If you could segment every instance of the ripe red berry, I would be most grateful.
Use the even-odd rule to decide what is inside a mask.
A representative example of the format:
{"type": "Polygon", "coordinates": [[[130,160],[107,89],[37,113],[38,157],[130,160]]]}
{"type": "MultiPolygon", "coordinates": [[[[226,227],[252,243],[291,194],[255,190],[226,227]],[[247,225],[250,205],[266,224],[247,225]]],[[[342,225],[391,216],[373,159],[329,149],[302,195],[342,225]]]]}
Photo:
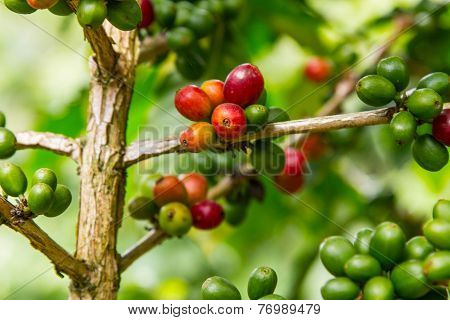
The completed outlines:
{"type": "Polygon", "coordinates": [[[444,144],[448,146],[450,146],[450,109],[444,109],[439,116],[436,117],[433,121],[433,135],[435,139],[444,144]]]}
{"type": "Polygon", "coordinates": [[[323,58],[317,57],[315,57],[308,61],[304,71],[305,72],[305,76],[310,80],[318,83],[323,82],[328,79],[331,73],[331,65],[329,61],[323,58]]]}
{"type": "Polygon", "coordinates": [[[302,174],[303,170],[303,167],[306,161],[304,154],[300,151],[296,149],[292,148],[286,148],[285,151],[285,165],[283,171],[284,174],[291,175],[298,175],[302,174]]]}
{"type": "Polygon", "coordinates": [[[279,175],[275,177],[275,183],[278,188],[282,191],[289,194],[295,193],[299,191],[302,187],[304,183],[304,178],[302,174],[296,175],[290,175],[284,173],[284,172],[279,175]]]}
{"type": "Polygon", "coordinates": [[[203,122],[198,122],[193,124],[187,129],[181,133],[180,138],[180,142],[183,147],[190,152],[199,152],[204,150],[213,145],[216,140],[216,133],[213,126],[209,123],[203,122]]]}
{"type": "Polygon", "coordinates": [[[175,105],[177,109],[182,115],[190,120],[195,121],[200,121],[209,118],[213,109],[212,104],[207,94],[200,88],[194,85],[189,85],[184,87],[177,91],[175,98],[175,105]]]}
{"type": "Polygon", "coordinates": [[[303,167],[306,161],[306,159],[302,152],[296,149],[292,148],[286,148],[285,151],[285,159],[286,159],[284,168],[281,174],[275,176],[275,182],[277,187],[282,191],[289,193],[294,193],[300,190],[303,185],[304,181],[303,174],[303,167]]]}
{"type": "Polygon", "coordinates": [[[226,79],[224,87],[224,92],[225,100],[228,102],[237,104],[243,107],[256,103],[264,89],[264,79],[259,69],[255,66],[247,63],[238,66],[232,70],[226,79]]]}
{"type": "Polygon", "coordinates": [[[201,85],[201,89],[207,94],[214,107],[221,104],[225,102],[224,93],[224,84],[222,81],[218,80],[209,80],[205,82],[201,85]]]}
{"type": "Polygon", "coordinates": [[[154,21],[155,17],[154,8],[152,3],[151,0],[141,0],[139,1],[142,13],[142,19],[139,28],[146,28],[150,26],[154,21]]]}
{"type": "Polygon", "coordinates": [[[190,173],[181,175],[180,176],[180,180],[184,185],[187,192],[188,198],[188,204],[191,206],[197,203],[206,199],[208,191],[208,182],[206,178],[202,175],[197,173],[190,173]]]}
{"type": "Polygon", "coordinates": [[[173,176],[167,176],[162,178],[157,181],[153,191],[154,201],[159,207],[161,207],[168,203],[172,202],[176,202],[187,203],[188,196],[184,185],[177,177],[173,176]]]}
{"type": "Polygon", "coordinates": [[[191,212],[193,220],[193,224],[196,228],[205,230],[212,229],[220,225],[224,218],[224,215],[222,207],[214,201],[206,200],[196,204],[191,208],[191,212]]]}
{"type": "Polygon", "coordinates": [[[326,153],[327,149],[327,146],[324,140],[321,136],[317,134],[312,134],[314,135],[311,135],[306,138],[301,146],[301,149],[306,157],[310,159],[317,159],[319,158],[326,153]]]}
{"type": "Polygon", "coordinates": [[[28,5],[35,9],[48,9],[54,6],[59,0],[27,0],[28,5]]]}
{"type": "Polygon", "coordinates": [[[230,103],[225,103],[216,107],[212,115],[212,123],[215,129],[218,136],[224,139],[229,140],[237,138],[244,134],[246,130],[246,118],[244,110],[238,105],[230,103]]]}

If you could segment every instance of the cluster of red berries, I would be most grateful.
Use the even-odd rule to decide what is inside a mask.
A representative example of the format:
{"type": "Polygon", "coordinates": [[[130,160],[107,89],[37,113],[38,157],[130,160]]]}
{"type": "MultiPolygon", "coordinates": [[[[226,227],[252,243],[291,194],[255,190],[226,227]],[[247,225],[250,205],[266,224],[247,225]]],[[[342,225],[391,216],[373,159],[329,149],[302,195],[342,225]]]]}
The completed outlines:
{"type": "Polygon", "coordinates": [[[179,177],[170,175],[163,177],[157,174],[145,177],[141,185],[141,193],[144,195],[133,198],[130,202],[128,206],[130,214],[133,218],[140,220],[149,220],[157,225],[168,234],[174,236],[181,236],[187,233],[192,226],[203,230],[207,230],[215,228],[221,224],[224,218],[224,214],[221,205],[211,200],[207,200],[208,186],[208,182],[203,175],[196,173],[182,174],[179,177]]]}
{"type": "MultiPolygon", "coordinates": [[[[246,133],[247,127],[254,119],[246,113],[245,109],[253,106],[260,98],[264,90],[264,80],[262,74],[256,66],[247,63],[237,66],[228,76],[224,82],[217,80],[210,80],[203,83],[200,87],[193,85],[188,85],[177,91],[175,98],[175,106],[182,115],[188,119],[196,122],[180,135],[180,143],[190,152],[199,152],[213,145],[218,138],[228,141],[238,138],[246,133]]],[[[262,105],[254,105],[259,107],[265,119],[263,125],[268,121],[269,109],[262,105]]]]}

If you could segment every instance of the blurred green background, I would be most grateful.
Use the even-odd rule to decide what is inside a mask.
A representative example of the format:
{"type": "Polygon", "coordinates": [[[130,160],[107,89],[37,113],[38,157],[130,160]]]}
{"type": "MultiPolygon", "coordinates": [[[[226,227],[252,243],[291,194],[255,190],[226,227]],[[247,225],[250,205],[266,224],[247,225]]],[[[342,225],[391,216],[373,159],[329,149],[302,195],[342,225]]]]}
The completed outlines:
{"type": "MultiPolygon", "coordinates": [[[[412,236],[430,214],[435,201],[450,195],[450,165],[437,173],[426,172],[413,162],[407,148],[397,148],[385,126],[354,130],[345,130],[324,135],[329,151],[319,159],[310,161],[311,170],[304,188],[295,198],[279,193],[269,181],[263,179],[267,195],[263,203],[252,202],[247,220],[238,229],[223,225],[213,232],[191,231],[186,238],[168,241],[143,257],[122,275],[120,299],[198,299],[201,283],[210,275],[220,275],[233,281],[244,293],[248,276],[253,268],[266,264],[278,271],[279,279],[278,293],[291,298],[321,299],[319,289],[330,276],[317,259],[318,246],[323,237],[344,232],[328,219],[352,232],[388,219],[398,221],[412,236]]],[[[339,66],[335,67],[336,80],[320,86],[305,79],[303,69],[309,58],[319,55],[334,61],[338,48],[349,47],[362,60],[391,34],[394,26],[392,17],[402,10],[421,22],[397,40],[389,53],[406,57],[413,73],[411,85],[429,71],[450,71],[450,11],[448,7],[429,17],[430,13],[447,1],[391,0],[280,0],[249,0],[238,20],[228,27],[229,33],[223,41],[219,58],[210,64],[206,77],[222,78],[238,63],[251,62],[259,66],[265,78],[270,104],[285,108],[293,119],[313,115],[330,95],[335,81],[339,79],[339,66]]],[[[83,135],[85,126],[89,75],[87,61],[90,52],[75,17],[60,18],[43,11],[25,17],[15,14],[0,5],[0,110],[6,114],[9,128],[16,132],[27,130],[51,131],[75,137],[83,135]]],[[[29,246],[25,238],[4,227],[0,227],[0,298],[15,299],[67,299],[69,279],[59,279],[47,259],[29,246]]],[[[172,101],[175,90],[187,83],[174,69],[174,56],[170,56],[156,66],[143,65],[138,68],[136,88],[129,119],[128,142],[137,139],[142,128],[157,128],[161,136],[180,130],[180,122],[186,123],[176,111],[172,101]]],[[[21,165],[28,175],[42,166],[53,168],[61,180],[76,193],[79,185],[75,163],[44,151],[20,151],[11,160],[21,165]]],[[[39,217],[36,222],[71,253],[75,246],[75,230],[78,200],[76,196],[68,212],[54,219],[39,217]]],[[[124,251],[146,233],[146,225],[128,218],[124,220],[119,236],[119,253],[124,251]]],[[[143,164],[129,170],[127,200],[135,194],[140,177],[150,166],[143,164]]],[[[367,108],[352,94],[342,107],[344,112],[363,110],[367,108]]],[[[173,156],[161,157],[166,172],[176,172],[173,156]]],[[[356,67],[357,73],[374,67],[370,57],[356,67]]]]}

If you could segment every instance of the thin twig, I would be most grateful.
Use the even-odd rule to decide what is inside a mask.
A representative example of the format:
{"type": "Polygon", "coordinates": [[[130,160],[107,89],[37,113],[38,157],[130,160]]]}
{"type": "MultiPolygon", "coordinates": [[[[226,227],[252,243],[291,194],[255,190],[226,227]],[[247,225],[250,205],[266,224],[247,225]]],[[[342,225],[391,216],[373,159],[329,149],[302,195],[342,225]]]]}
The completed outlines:
{"type": "Polygon", "coordinates": [[[81,150],[80,143],[76,140],[60,134],[56,134],[48,132],[24,131],[26,132],[20,132],[15,134],[17,141],[16,145],[17,149],[41,149],[51,151],[57,154],[66,156],[71,158],[78,163],[79,161],[81,150]]]}
{"type": "Polygon", "coordinates": [[[160,55],[167,53],[169,49],[167,43],[167,38],[165,34],[159,33],[155,35],[146,38],[141,42],[140,51],[138,62],[139,63],[151,62],[160,55]]]}

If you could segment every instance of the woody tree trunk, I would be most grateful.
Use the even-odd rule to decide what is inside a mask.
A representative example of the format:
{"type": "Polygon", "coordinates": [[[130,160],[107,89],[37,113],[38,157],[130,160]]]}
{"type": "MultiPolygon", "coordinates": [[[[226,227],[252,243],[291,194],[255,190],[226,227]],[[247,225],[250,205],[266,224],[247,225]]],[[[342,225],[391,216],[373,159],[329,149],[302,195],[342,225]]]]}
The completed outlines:
{"type": "Polygon", "coordinates": [[[84,261],[90,266],[89,283],[83,286],[73,283],[71,287],[70,299],[116,299],[120,279],[119,268],[119,256],[116,251],[117,233],[123,214],[123,210],[126,178],[123,160],[126,143],[125,139],[127,118],[133,89],[136,63],[136,32],[121,32],[116,29],[107,28],[106,34],[113,39],[113,55],[101,57],[102,52],[98,50],[90,62],[91,82],[88,120],[85,143],[82,150],[80,168],[81,187],[80,196],[80,209],[77,232],[76,258],[84,261]]]}

